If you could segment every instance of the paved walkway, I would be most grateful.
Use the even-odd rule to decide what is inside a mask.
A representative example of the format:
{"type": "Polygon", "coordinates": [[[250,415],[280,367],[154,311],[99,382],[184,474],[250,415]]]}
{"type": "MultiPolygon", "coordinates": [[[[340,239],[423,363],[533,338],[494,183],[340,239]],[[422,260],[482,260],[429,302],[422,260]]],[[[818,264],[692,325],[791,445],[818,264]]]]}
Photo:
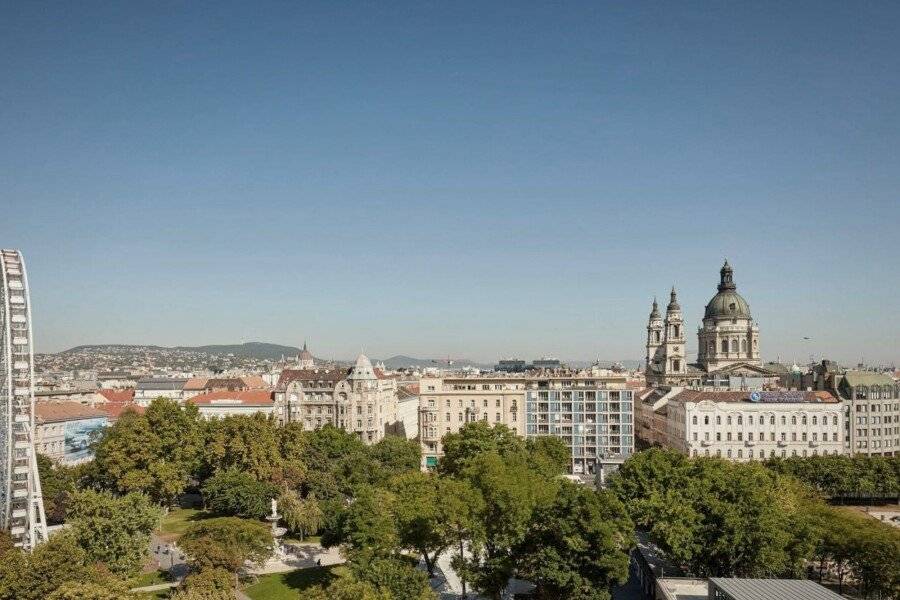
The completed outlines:
{"type": "Polygon", "coordinates": [[[139,593],[148,593],[161,590],[173,588],[179,586],[181,582],[169,582],[167,583],[157,584],[153,585],[140,587],[136,588],[132,588],[128,591],[139,593]]]}
{"type": "Polygon", "coordinates": [[[316,543],[300,543],[298,544],[287,544],[286,548],[289,553],[284,556],[271,558],[261,567],[247,570],[252,574],[259,575],[284,572],[320,566],[326,566],[345,563],[345,559],[340,554],[338,548],[326,549],[316,543]]]}

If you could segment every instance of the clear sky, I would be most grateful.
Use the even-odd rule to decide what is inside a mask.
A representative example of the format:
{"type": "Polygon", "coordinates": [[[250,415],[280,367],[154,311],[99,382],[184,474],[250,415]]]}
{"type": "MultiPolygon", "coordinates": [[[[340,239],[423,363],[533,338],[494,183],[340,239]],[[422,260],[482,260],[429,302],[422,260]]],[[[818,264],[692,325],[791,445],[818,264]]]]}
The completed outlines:
{"type": "Polygon", "coordinates": [[[0,246],[22,248],[29,264],[38,351],[53,351],[83,343],[204,344],[257,340],[309,345],[320,356],[351,357],[362,347],[371,355],[454,356],[493,361],[500,356],[641,359],[650,300],[676,284],[692,338],[726,257],[760,327],[763,358],[900,361],[900,2],[418,2],[1,2],[0,45],[0,246]]]}

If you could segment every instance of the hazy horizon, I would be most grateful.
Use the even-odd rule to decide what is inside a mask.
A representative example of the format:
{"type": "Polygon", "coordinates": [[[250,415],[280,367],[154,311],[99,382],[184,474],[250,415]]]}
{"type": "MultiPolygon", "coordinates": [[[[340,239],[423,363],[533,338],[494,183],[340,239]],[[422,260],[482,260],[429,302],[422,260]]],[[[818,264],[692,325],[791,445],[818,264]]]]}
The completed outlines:
{"type": "Polygon", "coordinates": [[[762,358],[787,362],[829,358],[845,363],[900,363],[900,311],[893,294],[900,288],[896,237],[900,220],[900,7],[897,3],[611,4],[317,3],[263,4],[48,5],[9,3],[0,22],[0,73],[5,81],[0,104],[0,246],[22,249],[30,272],[36,351],[50,352],[93,343],[197,345],[255,340],[299,346],[307,338],[317,356],[444,356],[491,362],[501,357],[641,360],[652,297],[664,306],[673,283],[679,290],[691,361],[696,355],[696,331],[725,257],[759,327],[762,358]]]}

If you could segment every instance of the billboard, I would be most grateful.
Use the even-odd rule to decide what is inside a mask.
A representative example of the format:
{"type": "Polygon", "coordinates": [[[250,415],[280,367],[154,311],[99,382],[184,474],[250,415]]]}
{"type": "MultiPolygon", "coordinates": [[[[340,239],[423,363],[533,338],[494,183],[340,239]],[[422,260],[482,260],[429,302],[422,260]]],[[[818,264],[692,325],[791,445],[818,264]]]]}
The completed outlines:
{"type": "Polygon", "coordinates": [[[97,418],[85,419],[66,422],[64,430],[64,455],[61,461],[68,464],[82,462],[93,457],[91,446],[100,433],[107,425],[107,417],[99,417],[97,418]]]}

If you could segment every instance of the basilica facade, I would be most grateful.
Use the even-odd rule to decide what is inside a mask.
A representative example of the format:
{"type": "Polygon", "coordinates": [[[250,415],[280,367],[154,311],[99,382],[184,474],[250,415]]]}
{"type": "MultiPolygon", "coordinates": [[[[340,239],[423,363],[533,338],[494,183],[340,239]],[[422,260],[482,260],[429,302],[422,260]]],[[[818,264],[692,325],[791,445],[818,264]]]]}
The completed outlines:
{"type": "Polygon", "coordinates": [[[690,363],[686,360],[684,320],[675,289],[671,290],[669,303],[663,317],[655,298],[647,325],[645,372],[648,384],[659,386],[681,386],[697,388],[711,387],[746,388],[750,386],[761,387],[775,375],[762,366],[759,348],[759,330],[751,315],[748,303],[737,291],[732,268],[726,260],[721,270],[718,290],[706,306],[702,324],[698,329],[698,353],[696,362],[690,363]]]}

